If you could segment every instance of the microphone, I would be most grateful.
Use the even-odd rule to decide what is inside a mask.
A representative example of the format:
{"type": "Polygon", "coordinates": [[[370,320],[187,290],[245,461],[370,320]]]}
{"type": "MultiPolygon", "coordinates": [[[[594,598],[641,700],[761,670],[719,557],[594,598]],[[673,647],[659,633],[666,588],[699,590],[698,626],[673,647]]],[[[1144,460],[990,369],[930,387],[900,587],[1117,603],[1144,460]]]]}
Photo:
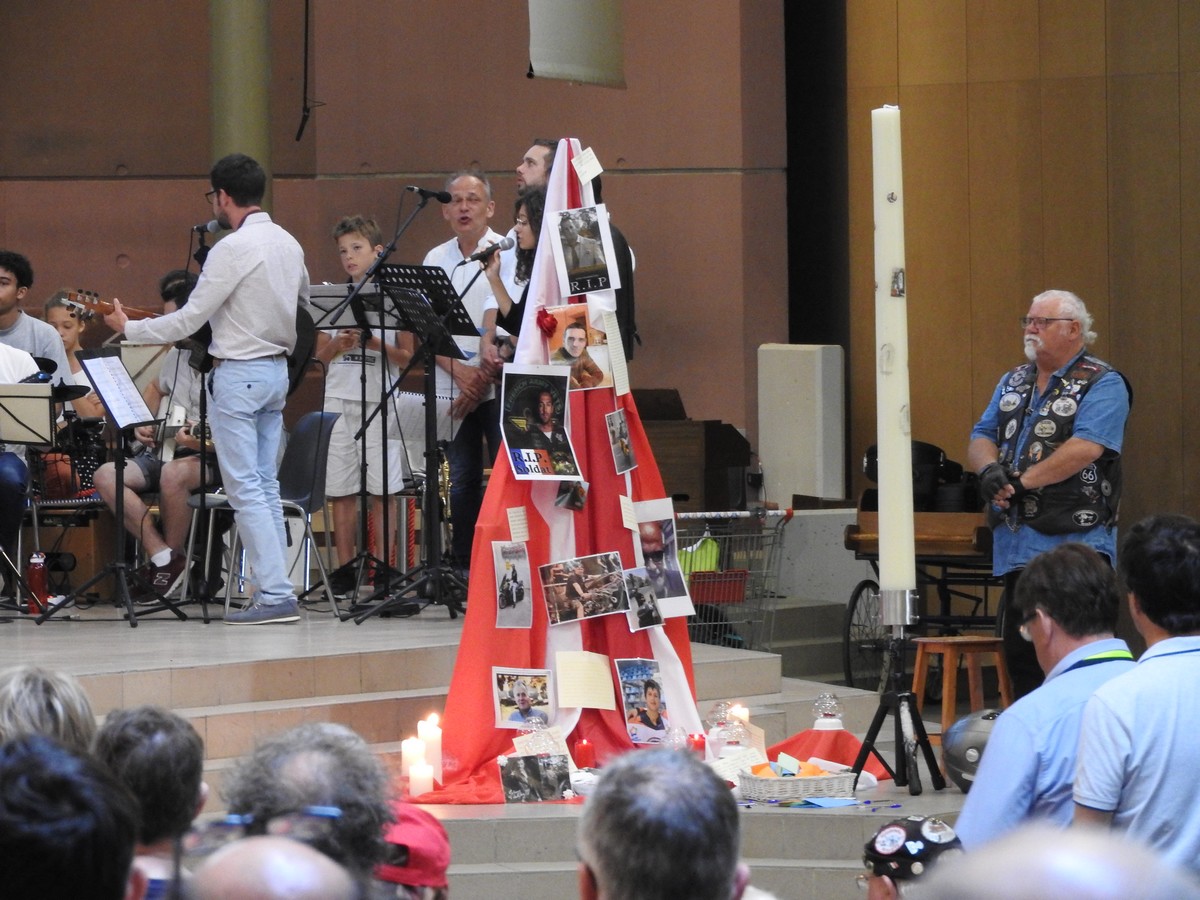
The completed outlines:
{"type": "Polygon", "coordinates": [[[217,232],[221,229],[218,220],[213,219],[205,223],[199,224],[192,227],[192,232],[197,233],[207,233],[212,234],[217,232]]]}
{"type": "Polygon", "coordinates": [[[473,261],[485,261],[496,251],[511,249],[515,244],[514,239],[510,236],[506,236],[500,242],[493,244],[486,248],[468,257],[458,264],[460,266],[473,261]]]}
{"type": "Polygon", "coordinates": [[[413,185],[409,185],[404,189],[410,192],[416,193],[426,200],[434,199],[443,204],[451,203],[452,198],[449,192],[445,191],[435,191],[413,185]]]}

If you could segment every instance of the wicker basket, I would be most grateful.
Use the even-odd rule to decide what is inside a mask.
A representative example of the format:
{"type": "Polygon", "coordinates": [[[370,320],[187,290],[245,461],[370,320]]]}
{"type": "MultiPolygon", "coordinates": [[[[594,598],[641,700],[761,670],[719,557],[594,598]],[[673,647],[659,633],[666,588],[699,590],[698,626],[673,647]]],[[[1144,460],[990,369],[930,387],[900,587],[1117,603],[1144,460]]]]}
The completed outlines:
{"type": "Polygon", "coordinates": [[[794,800],[809,797],[852,797],[854,793],[855,774],[851,773],[817,776],[758,777],[745,770],[739,775],[739,784],[743,798],[753,800],[794,800]]]}

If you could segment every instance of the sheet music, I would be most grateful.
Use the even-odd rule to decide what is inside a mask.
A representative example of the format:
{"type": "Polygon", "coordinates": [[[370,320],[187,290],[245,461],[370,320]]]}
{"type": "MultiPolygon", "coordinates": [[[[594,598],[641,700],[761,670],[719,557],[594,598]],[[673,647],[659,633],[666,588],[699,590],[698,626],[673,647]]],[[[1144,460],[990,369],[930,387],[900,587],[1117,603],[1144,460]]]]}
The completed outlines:
{"type": "MultiPolygon", "coordinates": [[[[401,392],[397,395],[401,401],[393,405],[394,416],[402,434],[424,436],[425,432],[424,394],[412,392],[401,392]]],[[[438,441],[448,441],[452,439],[455,423],[452,421],[450,411],[452,400],[450,396],[438,394],[435,399],[437,410],[438,441]]]]}
{"type": "Polygon", "coordinates": [[[77,354],[86,375],[107,411],[109,421],[121,430],[135,426],[155,422],[154,417],[137,388],[129,373],[116,352],[94,351],[86,356],[84,352],[77,354]]]}

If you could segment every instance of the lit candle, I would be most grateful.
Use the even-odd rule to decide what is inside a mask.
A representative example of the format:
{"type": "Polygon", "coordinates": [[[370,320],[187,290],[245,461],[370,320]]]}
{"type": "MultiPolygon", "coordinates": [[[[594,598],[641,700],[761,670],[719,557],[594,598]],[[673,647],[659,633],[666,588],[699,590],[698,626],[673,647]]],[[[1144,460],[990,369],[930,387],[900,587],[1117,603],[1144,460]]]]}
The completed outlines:
{"type": "Polygon", "coordinates": [[[706,749],[706,739],[704,734],[700,733],[688,734],[687,741],[688,747],[702,759],[704,758],[706,749]]]}
{"type": "Polygon", "coordinates": [[[881,591],[912,591],[916,589],[907,321],[900,109],[887,106],[872,111],[875,277],[878,494],[879,498],[879,582],[881,591]]]}
{"type": "Polygon", "coordinates": [[[409,738],[401,741],[401,777],[410,775],[412,766],[416,764],[425,763],[425,742],[418,738],[409,738]]]}
{"type": "Polygon", "coordinates": [[[576,765],[580,768],[594,768],[596,764],[595,748],[585,737],[576,741],[575,746],[574,760],[576,765]]]}
{"type": "Polygon", "coordinates": [[[409,775],[409,797],[415,797],[433,790],[433,767],[427,762],[414,762],[410,768],[409,775]]]}
{"type": "Polygon", "coordinates": [[[432,713],[427,719],[418,722],[418,738],[425,742],[425,760],[433,767],[433,776],[436,781],[442,782],[442,730],[439,726],[437,713],[432,713]]]}
{"type": "Polygon", "coordinates": [[[749,724],[749,712],[748,708],[741,704],[734,704],[729,709],[728,713],[730,718],[739,720],[745,724],[749,724]]]}

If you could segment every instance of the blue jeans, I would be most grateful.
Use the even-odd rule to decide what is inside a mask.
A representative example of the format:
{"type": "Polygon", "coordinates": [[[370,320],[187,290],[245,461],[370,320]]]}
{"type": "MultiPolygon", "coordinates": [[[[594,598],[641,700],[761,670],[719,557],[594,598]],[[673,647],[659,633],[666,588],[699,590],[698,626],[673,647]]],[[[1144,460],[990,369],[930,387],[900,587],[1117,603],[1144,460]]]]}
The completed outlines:
{"type": "Polygon", "coordinates": [[[224,360],[208,378],[211,409],[210,425],[214,442],[219,449],[218,461],[227,495],[236,514],[238,529],[256,585],[254,600],[270,606],[291,600],[295,595],[287,573],[286,540],[277,473],[277,459],[283,431],[282,413],[288,386],[286,362],[283,356],[246,360],[224,360]]]}
{"type": "Polygon", "coordinates": [[[14,565],[20,566],[22,562],[14,558],[24,509],[27,502],[28,470],[25,461],[15,452],[0,452],[0,544],[13,560],[14,565]]]}
{"type": "Polygon", "coordinates": [[[486,438],[488,449],[487,462],[494,461],[500,450],[501,442],[498,403],[494,399],[482,403],[458,423],[458,430],[447,451],[451,482],[450,497],[452,532],[451,548],[455,564],[469,568],[475,527],[483,499],[483,470],[485,466],[483,442],[486,438]]]}

